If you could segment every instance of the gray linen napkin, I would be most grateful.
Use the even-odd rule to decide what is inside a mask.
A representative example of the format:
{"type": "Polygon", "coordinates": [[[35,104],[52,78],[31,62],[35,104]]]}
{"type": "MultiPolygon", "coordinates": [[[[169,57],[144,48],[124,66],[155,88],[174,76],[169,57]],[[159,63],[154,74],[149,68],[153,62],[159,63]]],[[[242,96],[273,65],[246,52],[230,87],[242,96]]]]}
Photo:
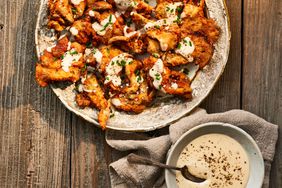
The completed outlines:
{"type": "MultiPolygon", "coordinates": [[[[265,178],[263,187],[269,187],[269,174],[275,151],[275,147],[278,137],[278,126],[270,123],[259,117],[251,113],[241,110],[233,110],[222,113],[208,114],[205,110],[198,108],[189,115],[181,119],[177,122],[171,125],[169,129],[169,135],[166,135],[154,138],[149,138],[137,133],[123,133],[112,131],[108,131],[106,135],[106,140],[109,145],[117,150],[131,152],[164,162],[168,151],[172,144],[174,144],[181,135],[190,129],[198,125],[209,122],[220,122],[232,124],[241,128],[251,135],[258,145],[262,153],[265,163],[265,178]]],[[[144,188],[151,187],[166,187],[164,184],[164,175],[162,170],[158,168],[143,165],[129,164],[126,159],[126,157],[124,157],[110,164],[110,172],[111,184],[113,188],[140,187],[144,188]]]]}

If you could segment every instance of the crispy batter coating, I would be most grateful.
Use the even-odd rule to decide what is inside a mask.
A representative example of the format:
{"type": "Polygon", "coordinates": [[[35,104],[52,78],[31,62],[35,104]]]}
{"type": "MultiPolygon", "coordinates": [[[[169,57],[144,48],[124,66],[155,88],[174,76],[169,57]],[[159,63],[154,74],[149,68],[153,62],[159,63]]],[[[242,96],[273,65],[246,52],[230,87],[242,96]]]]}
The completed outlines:
{"type": "MultiPolygon", "coordinates": [[[[89,42],[90,40],[95,39],[94,41],[96,41],[98,39],[97,35],[95,31],[92,27],[92,25],[89,20],[85,19],[80,19],[82,20],[78,20],[73,23],[72,28],[73,28],[79,32],[75,35],[74,36],[76,41],[82,44],[85,44],[89,42]]],[[[92,43],[95,45],[97,45],[97,43],[92,43]]]]}
{"type": "Polygon", "coordinates": [[[72,7],[69,2],[69,0],[49,0],[49,2],[48,4],[50,13],[49,16],[49,21],[50,19],[48,26],[51,28],[58,29],[60,29],[56,31],[61,31],[61,28],[65,28],[63,27],[74,22],[74,16],[72,12],[72,7]],[[50,21],[55,21],[56,23],[55,25],[54,22],[53,22],[50,21]]]}
{"type": "Polygon", "coordinates": [[[84,0],[82,1],[80,1],[79,4],[75,5],[77,4],[72,4],[73,8],[72,6],[72,13],[74,14],[74,18],[77,18],[82,16],[85,10],[86,6],[86,1],[84,0]]]}
{"type": "Polygon", "coordinates": [[[213,44],[218,40],[219,36],[220,33],[219,28],[216,24],[214,20],[205,18],[203,17],[196,17],[192,18],[187,18],[183,20],[183,23],[180,29],[182,38],[183,38],[188,35],[201,35],[206,37],[209,42],[213,44]]]}
{"type": "Polygon", "coordinates": [[[66,71],[62,69],[62,58],[68,50],[70,44],[70,48],[76,50],[73,52],[78,53],[80,53],[84,51],[85,47],[84,47],[78,43],[74,42],[75,43],[70,43],[67,37],[67,35],[59,40],[56,46],[51,49],[51,53],[46,50],[45,50],[40,58],[40,63],[37,63],[36,68],[36,79],[40,86],[44,87],[48,85],[49,82],[60,81],[68,81],[75,82],[79,80],[80,78],[80,69],[85,65],[81,57],[78,61],[73,61],[71,67],[70,65],[69,70],[67,73],[66,71]]]}
{"type": "Polygon", "coordinates": [[[178,43],[180,38],[180,34],[178,25],[177,24],[173,24],[167,29],[166,29],[163,27],[150,29],[147,33],[148,36],[159,41],[160,48],[162,51],[167,51],[175,49],[178,43]]]}
{"type": "Polygon", "coordinates": [[[164,61],[166,66],[170,67],[171,66],[175,67],[174,66],[184,65],[188,63],[189,63],[188,60],[181,55],[175,53],[169,52],[167,53],[166,53],[164,57],[165,61],[164,61]]]}
{"type": "Polygon", "coordinates": [[[196,36],[191,36],[191,38],[195,45],[195,49],[193,53],[192,54],[193,59],[194,57],[194,62],[200,66],[200,68],[202,68],[207,65],[212,57],[213,53],[213,46],[209,43],[206,41],[204,37],[196,36]]]}
{"type": "Polygon", "coordinates": [[[68,81],[75,82],[79,80],[80,78],[80,69],[76,67],[71,67],[68,73],[61,69],[55,69],[44,67],[40,64],[37,64],[36,67],[36,79],[38,83],[41,87],[45,87],[49,84],[48,83],[56,81],[68,81]]]}
{"type": "Polygon", "coordinates": [[[59,36],[62,30],[67,35],[59,38],[56,45],[44,50],[36,66],[36,79],[39,85],[44,87],[53,82],[68,81],[76,83],[77,94],[75,99],[78,106],[82,108],[93,107],[99,109],[98,120],[102,128],[105,129],[113,109],[121,110],[126,112],[141,113],[151,104],[156,92],[161,92],[187,99],[192,99],[192,91],[189,78],[182,71],[182,66],[191,63],[198,64],[201,69],[210,62],[213,54],[214,45],[220,36],[220,30],[215,21],[205,17],[204,10],[205,0],[198,1],[194,0],[157,0],[157,7],[152,7],[143,0],[129,0],[118,5],[115,0],[82,0],[77,5],[74,1],[66,0],[49,0],[48,7],[49,7],[48,26],[54,29],[59,36]]]}
{"type": "MultiPolygon", "coordinates": [[[[117,95],[113,97],[111,101],[115,108],[128,112],[140,113],[149,105],[152,100],[154,95],[154,91],[149,88],[146,81],[143,81],[140,85],[139,91],[135,93],[126,93],[117,95]]],[[[145,78],[145,75],[141,75],[145,78]]]]}
{"type": "MultiPolygon", "coordinates": [[[[168,94],[175,95],[188,99],[190,99],[192,95],[192,90],[190,87],[190,81],[188,77],[184,73],[170,69],[164,65],[163,70],[161,74],[162,80],[160,89],[164,92],[168,94]]],[[[157,61],[158,59],[154,57],[150,56],[151,57],[146,58],[143,62],[149,75],[149,71],[157,61]]],[[[150,84],[153,88],[153,79],[149,76],[148,76],[150,84]]]]}

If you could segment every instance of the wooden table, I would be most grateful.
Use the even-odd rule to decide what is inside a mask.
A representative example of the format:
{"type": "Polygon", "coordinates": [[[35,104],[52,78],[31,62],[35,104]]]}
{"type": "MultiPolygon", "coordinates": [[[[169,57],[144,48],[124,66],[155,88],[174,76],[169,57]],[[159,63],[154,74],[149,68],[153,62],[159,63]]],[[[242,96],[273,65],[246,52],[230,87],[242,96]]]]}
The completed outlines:
{"type": "MultiPolygon", "coordinates": [[[[34,29],[39,6],[39,0],[0,0],[0,104],[0,187],[26,187],[27,185],[35,187],[75,187],[79,185],[85,187],[109,187],[108,164],[118,157],[117,152],[113,151],[105,142],[103,131],[81,119],[67,110],[49,88],[45,89],[38,87],[34,79],[34,71],[36,59],[35,52],[34,29]]],[[[273,123],[280,124],[280,133],[282,126],[282,75],[281,52],[281,33],[282,13],[281,0],[227,0],[231,19],[232,36],[230,57],[225,72],[213,91],[201,106],[205,108],[210,112],[220,112],[236,108],[248,110],[260,116],[273,123]]],[[[282,144],[280,138],[271,174],[271,187],[276,188],[282,186],[282,144]]]]}

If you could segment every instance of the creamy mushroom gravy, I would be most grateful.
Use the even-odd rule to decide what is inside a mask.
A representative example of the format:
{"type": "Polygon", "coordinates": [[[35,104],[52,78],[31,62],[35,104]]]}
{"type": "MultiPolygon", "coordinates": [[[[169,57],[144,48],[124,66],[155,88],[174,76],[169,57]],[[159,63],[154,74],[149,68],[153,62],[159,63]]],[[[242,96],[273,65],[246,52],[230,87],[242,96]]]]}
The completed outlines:
{"type": "Polygon", "coordinates": [[[180,188],[211,188],[209,187],[218,188],[242,188],[246,187],[248,181],[249,175],[249,162],[248,157],[244,149],[237,141],[230,137],[222,134],[206,134],[195,139],[190,142],[184,149],[181,153],[177,162],[177,166],[181,167],[187,165],[191,173],[196,176],[202,178],[206,179],[206,181],[199,183],[195,183],[188,180],[183,177],[180,172],[176,172],[176,179],[177,183],[180,188]]]}

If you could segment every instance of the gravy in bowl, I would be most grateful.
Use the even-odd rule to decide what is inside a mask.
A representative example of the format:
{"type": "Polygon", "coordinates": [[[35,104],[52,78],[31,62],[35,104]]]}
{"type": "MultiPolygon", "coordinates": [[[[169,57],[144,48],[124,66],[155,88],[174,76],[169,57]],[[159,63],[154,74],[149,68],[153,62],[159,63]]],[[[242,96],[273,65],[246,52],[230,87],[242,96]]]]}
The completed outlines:
{"type": "Polygon", "coordinates": [[[202,178],[206,179],[206,181],[199,183],[192,182],[186,179],[182,176],[180,172],[176,172],[176,180],[178,187],[183,188],[187,187],[192,188],[226,187],[227,188],[242,188],[246,187],[249,178],[249,174],[250,168],[248,156],[246,152],[242,146],[234,139],[228,136],[222,134],[214,133],[203,135],[193,140],[185,147],[181,153],[177,162],[177,166],[181,167],[187,165],[191,173],[196,176],[202,178]]]}

